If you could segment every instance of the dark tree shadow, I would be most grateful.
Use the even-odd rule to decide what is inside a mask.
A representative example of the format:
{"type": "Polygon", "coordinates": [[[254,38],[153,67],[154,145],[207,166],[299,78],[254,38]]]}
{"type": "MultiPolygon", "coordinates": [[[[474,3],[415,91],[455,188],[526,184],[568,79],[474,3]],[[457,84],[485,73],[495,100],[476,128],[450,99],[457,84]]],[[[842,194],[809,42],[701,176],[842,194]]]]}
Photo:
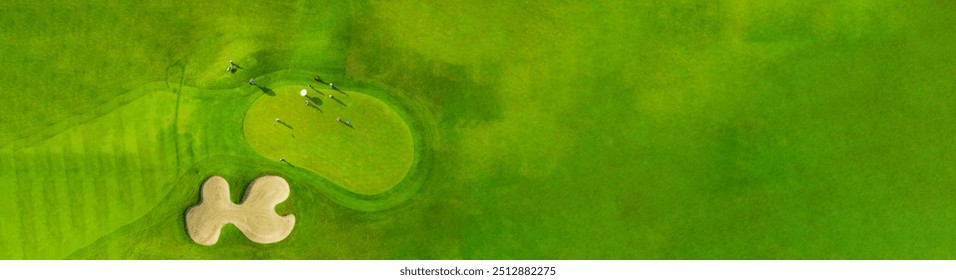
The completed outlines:
{"type": "Polygon", "coordinates": [[[321,98],[320,98],[313,96],[308,96],[305,98],[309,99],[310,103],[313,104],[317,104],[317,106],[320,105],[324,104],[324,103],[321,98]]]}

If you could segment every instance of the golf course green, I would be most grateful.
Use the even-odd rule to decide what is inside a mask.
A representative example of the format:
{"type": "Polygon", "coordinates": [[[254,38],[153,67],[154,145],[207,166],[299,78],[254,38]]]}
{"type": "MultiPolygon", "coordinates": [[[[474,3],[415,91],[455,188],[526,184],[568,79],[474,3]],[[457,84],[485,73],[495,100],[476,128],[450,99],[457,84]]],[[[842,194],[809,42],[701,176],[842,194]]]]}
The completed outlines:
{"type": "Polygon", "coordinates": [[[384,192],[399,182],[411,166],[413,157],[413,144],[409,129],[400,116],[385,104],[377,99],[358,92],[335,91],[331,89],[320,91],[292,86],[274,89],[275,96],[265,95],[259,98],[245,115],[244,128],[246,139],[255,150],[270,158],[283,159],[291,165],[308,169],[356,193],[367,195],[372,195],[384,192]],[[299,96],[302,89],[313,95],[305,97],[299,96]],[[330,94],[335,98],[326,98],[330,94]]]}
{"type": "Polygon", "coordinates": [[[0,4],[0,96],[0,259],[956,259],[956,80],[956,5],[946,1],[544,1],[181,1],[120,2],[97,0],[63,2],[11,0],[0,4]],[[277,243],[258,244],[227,223],[214,246],[199,245],[187,235],[186,210],[200,203],[202,183],[216,175],[227,181],[231,203],[240,204],[253,179],[278,175],[289,184],[288,198],[276,205],[274,213],[295,216],[295,227],[277,243]]]}

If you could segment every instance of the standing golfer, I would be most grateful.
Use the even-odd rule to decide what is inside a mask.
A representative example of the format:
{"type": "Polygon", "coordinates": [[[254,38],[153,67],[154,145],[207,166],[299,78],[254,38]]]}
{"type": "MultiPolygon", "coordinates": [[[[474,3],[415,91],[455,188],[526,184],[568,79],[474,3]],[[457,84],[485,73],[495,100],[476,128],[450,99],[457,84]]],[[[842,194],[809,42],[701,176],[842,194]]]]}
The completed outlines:
{"type": "Polygon", "coordinates": [[[309,106],[310,104],[310,103],[307,99],[305,102],[305,105],[309,106]]]}
{"type": "Polygon", "coordinates": [[[321,80],[320,76],[315,76],[314,80],[318,82],[321,82],[321,80]]]}
{"type": "Polygon", "coordinates": [[[232,72],[233,69],[232,66],[228,66],[227,68],[227,72],[232,72]]]}
{"type": "Polygon", "coordinates": [[[331,93],[329,96],[330,99],[334,99],[334,97],[331,93]]]}
{"type": "Polygon", "coordinates": [[[249,83],[251,85],[255,85],[255,83],[254,78],[250,78],[249,83]]]}
{"type": "Polygon", "coordinates": [[[275,120],[276,122],[280,122],[281,121],[280,118],[276,118],[275,120]]]}
{"type": "Polygon", "coordinates": [[[329,83],[329,87],[333,89],[334,89],[334,87],[332,83],[329,83]]]}

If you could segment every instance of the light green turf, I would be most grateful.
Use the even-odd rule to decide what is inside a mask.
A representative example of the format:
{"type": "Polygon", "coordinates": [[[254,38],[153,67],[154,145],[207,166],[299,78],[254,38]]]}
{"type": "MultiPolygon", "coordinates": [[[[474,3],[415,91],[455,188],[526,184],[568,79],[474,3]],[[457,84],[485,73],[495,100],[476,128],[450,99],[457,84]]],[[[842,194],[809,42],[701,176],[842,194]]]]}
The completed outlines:
{"type": "Polygon", "coordinates": [[[0,64],[0,88],[5,110],[0,110],[0,192],[0,230],[0,258],[373,259],[956,259],[956,143],[956,97],[956,30],[956,7],[947,1],[576,1],[448,2],[439,0],[243,2],[63,3],[13,0],[0,2],[0,64]],[[245,139],[243,124],[248,107],[268,93],[245,83],[252,76],[265,88],[301,87],[317,74],[348,91],[365,93],[388,105],[407,124],[414,151],[409,171],[395,187],[377,195],[361,195],[309,170],[287,166],[257,152],[245,139]],[[277,210],[297,216],[297,227],[286,240],[272,245],[253,244],[229,226],[215,247],[192,244],[183,228],[183,210],[198,201],[198,188],[207,176],[222,175],[229,181],[236,201],[249,181],[264,173],[287,177],[293,193],[277,210]],[[224,72],[230,58],[245,67],[234,74],[224,72]]]}
{"type": "Polygon", "coordinates": [[[274,89],[275,96],[265,95],[259,98],[246,113],[243,127],[246,139],[254,149],[269,158],[278,160],[283,157],[290,165],[308,169],[354,192],[365,195],[373,195],[387,191],[401,180],[411,166],[413,158],[413,143],[409,129],[400,116],[385,104],[377,99],[356,91],[338,91],[319,85],[325,89],[319,91],[301,86],[287,86],[274,89]],[[299,92],[305,88],[311,96],[302,97],[299,92]],[[282,122],[275,122],[276,117],[282,122]],[[305,105],[307,99],[311,104],[305,105]]]}

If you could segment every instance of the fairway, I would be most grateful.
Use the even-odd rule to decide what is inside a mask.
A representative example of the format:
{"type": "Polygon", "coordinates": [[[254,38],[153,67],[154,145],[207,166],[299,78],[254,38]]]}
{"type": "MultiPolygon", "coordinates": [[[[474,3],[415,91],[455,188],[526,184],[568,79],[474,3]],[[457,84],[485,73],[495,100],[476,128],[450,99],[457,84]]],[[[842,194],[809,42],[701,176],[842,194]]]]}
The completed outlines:
{"type": "Polygon", "coordinates": [[[413,144],[409,129],[399,115],[383,102],[359,92],[339,91],[327,88],[319,91],[305,87],[286,86],[274,89],[275,96],[263,95],[249,109],[245,116],[243,127],[246,139],[255,150],[270,159],[276,160],[283,158],[292,166],[308,169],[358,194],[373,195],[387,191],[401,180],[411,166],[413,157],[413,144]],[[305,97],[300,96],[301,89],[306,89],[311,96],[305,97]],[[331,93],[336,99],[327,98],[331,93]]]}
{"type": "Polygon", "coordinates": [[[945,1],[577,1],[453,2],[436,0],[243,2],[238,1],[122,3],[98,0],[69,3],[11,0],[0,5],[0,104],[0,259],[956,259],[956,90],[956,30],[956,7],[945,1]],[[288,186],[287,197],[271,209],[222,216],[219,210],[199,213],[214,218],[192,239],[186,213],[203,200],[202,185],[218,177],[217,201],[240,203],[255,179],[281,177],[288,186]],[[253,217],[267,217],[282,230],[249,231],[253,217]],[[273,216],[294,215],[294,227],[284,224],[273,216]]]}

